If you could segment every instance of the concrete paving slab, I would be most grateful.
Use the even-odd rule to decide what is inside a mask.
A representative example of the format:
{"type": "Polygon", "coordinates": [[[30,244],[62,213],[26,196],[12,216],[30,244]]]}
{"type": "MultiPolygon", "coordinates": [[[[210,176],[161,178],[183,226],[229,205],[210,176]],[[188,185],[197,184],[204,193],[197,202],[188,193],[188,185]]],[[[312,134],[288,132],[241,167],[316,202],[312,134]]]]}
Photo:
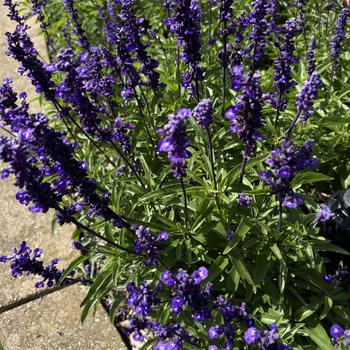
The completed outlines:
{"type": "MultiPolygon", "coordinates": [[[[84,324],[80,326],[80,318],[81,310],[79,306],[86,293],[80,286],[72,286],[6,313],[0,316],[0,342],[5,350],[67,350],[71,349],[80,350],[122,350],[126,349],[102,308],[98,308],[96,314],[88,318],[84,324]]],[[[25,239],[31,248],[40,247],[44,249],[44,259],[46,263],[57,257],[60,258],[60,267],[64,267],[77,253],[71,246],[71,234],[73,226],[58,227],[55,234],[51,235],[51,214],[33,214],[15,200],[16,190],[13,185],[13,177],[4,181],[0,181],[0,255],[11,253],[12,249],[25,239]]],[[[19,76],[16,72],[18,64],[5,55],[6,47],[4,33],[15,28],[6,16],[7,10],[1,3],[0,8],[0,80],[6,77],[12,77],[15,82],[14,86],[18,92],[26,91],[30,97],[35,97],[34,90],[27,79],[19,76]]],[[[8,264],[0,264],[0,306],[4,305],[36,291],[34,287],[35,279],[23,276],[16,279],[12,278],[8,264]]],[[[40,37],[36,36],[37,49],[44,54],[45,50],[44,44],[40,37]]],[[[32,33],[37,33],[37,26],[33,25],[32,33]]]]}

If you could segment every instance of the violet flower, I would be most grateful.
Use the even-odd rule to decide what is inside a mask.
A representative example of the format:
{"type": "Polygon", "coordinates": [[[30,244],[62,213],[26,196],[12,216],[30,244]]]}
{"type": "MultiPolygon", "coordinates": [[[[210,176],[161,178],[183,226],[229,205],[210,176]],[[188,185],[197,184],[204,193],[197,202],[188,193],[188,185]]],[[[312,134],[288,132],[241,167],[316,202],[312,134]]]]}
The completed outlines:
{"type": "Polygon", "coordinates": [[[213,117],[213,110],[212,105],[210,99],[205,99],[201,101],[200,101],[194,109],[193,111],[193,115],[196,120],[200,126],[204,129],[208,129],[210,125],[214,122],[213,117]]]}
{"type": "MultiPolygon", "coordinates": [[[[298,63],[298,59],[295,55],[295,50],[294,39],[301,31],[299,20],[292,18],[286,22],[281,34],[283,36],[281,42],[275,44],[279,51],[279,57],[275,60],[274,71],[275,71],[274,76],[273,93],[268,94],[267,98],[273,108],[274,108],[279,112],[284,111],[287,107],[288,100],[284,96],[289,90],[292,87],[296,86],[297,84],[292,77],[292,66],[298,63]]],[[[278,114],[276,118],[278,120],[278,114]]]]}
{"type": "Polygon", "coordinates": [[[316,41],[315,37],[312,37],[310,41],[309,47],[307,53],[307,66],[308,78],[310,78],[313,73],[316,69],[315,52],[316,45],[316,41]]]}
{"type": "Polygon", "coordinates": [[[148,42],[144,44],[141,39],[142,34],[145,30],[143,26],[144,18],[137,18],[134,13],[133,7],[135,2],[134,0],[119,0],[122,8],[120,17],[122,21],[123,25],[122,24],[121,29],[125,34],[127,40],[126,47],[130,52],[135,52],[136,58],[141,64],[140,72],[144,74],[148,79],[147,83],[144,85],[148,86],[154,90],[160,86],[159,81],[159,73],[155,70],[158,66],[160,64],[147,53],[147,48],[151,44],[148,42]]]}
{"type": "Polygon", "coordinates": [[[174,176],[178,178],[184,177],[186,174],[186,170],[187,166],[186,161],[192,155],[188,150],[190,143],[189,139],[186,134],[186,129],[185,120],[189,118],[191,111],[187,109],[180,109],[174,114],[168,116],[169,121],[163,129],[159,130],[159,134],[164,137],[159,143],[157,149],[158,152],[163,152],[168,154],[168,158],[171,164],[174,176]]]}
{"type": "Polygon", "coordinates": [[[319,90],[322,85],[322,81],[318,72],[313,72],[309,79],[305,82],[300,92],[296,97],[296,105],[300,114],[300,118],[303,120],[307,120],[313,113],[313,105],[316,98],[319,90]]]}
{"type": "Polygon", "coordinates": [[[281,147],[277,147],[272,151],[270,157],[264,162],[269,166],[269,170],[259,172],[260,179],[263,180],[266,186],[270,186],[272,191],[278,198],[285,207],[294,208],[304,203],[299,195],[294,193],[291,187],[291,183],[296,174],[306,169],[315,167],[318,163],[318,159],[312,156],[312,149],[314,142],[310,141],[305,142],[301,148],[297,150],[292,143],[284,140],[282,140],[281,147]]]}
{"type": "Polygon", "coordinates": [[[187,70],[182,74],[182,85],[190,91],[194,95],[198,97],[199,92],[198,89],[198,83],[202,78],[202,71],[200,65],[201,58],[200,51],[202,42],[201,41],[200,25],[201,17],[201,11],[199,3],[195,0],[175,0],[174,13],[169,22],[171,31],[174,33],[177,38],[177,45],[182,47],[182,54],[180,57],[182,61],[184,61],[187,66],[187,70]]]}
{"type": "Polygon", "coordinates": [[[332,69],[334,69],[334,65],[335,66],[339,64],[339,58],[341,51],[343,42],[345,38],[346,30],[346,25],[347,21],[350,16],[350,9],[348,8],[343,8],[340,13],[335,23],[334,28],[334,35],[330,43],[331,49],[331,54],[334,64],[332,69]]]}
{"type": "Polygon", "coordinates": [[[249,79],[243,75],[243,70],[236,68],[240,75],[239,80],[242,87],[242,95],[238,97],[239,101],[236,105],[228,109],[225,116],[230,120],[231,124],[230,129],[231,132],[237,134],[245,146],[244,155],[245,159],[251,157],[254,153],[256,147],[256,143],[258,140],[262,141],[262,136],[258,130],[263,126],[262,119],[263,118],[262,111],[263,97],[259,82],[260,74],[255,73],[251,79],[249,79]]]}
{"type": "Polygon", "coordinates": [[[41,281],[35,283],[35,288],[43,288],[46,282],[47,287],[51,287],[58,283],[63,271],[56,268],[59,259],[53,259],[49,265],[45,266],[42,260],[38,259],[42,257],[42,249],[37,248],[32,251],[27,245],[25,241],[23,241],[18,248],[13,248],[13,255],[9,256],[0,256],[0,262],[4,263],[9,262],[11,263],[11,267],[12,275],[15,278],[24,274],[29,275],[37,275],[42,277],[41,281]]]}

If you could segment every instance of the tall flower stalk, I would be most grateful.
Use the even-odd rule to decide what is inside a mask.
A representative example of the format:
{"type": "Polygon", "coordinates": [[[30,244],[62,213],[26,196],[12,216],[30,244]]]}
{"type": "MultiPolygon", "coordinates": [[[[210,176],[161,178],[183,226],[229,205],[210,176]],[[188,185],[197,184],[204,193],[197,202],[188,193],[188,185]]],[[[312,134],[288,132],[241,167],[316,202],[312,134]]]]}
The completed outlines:
{"type": "Polygon", "coordinates": [[[159,130],[159,134],[164,137],[160,141],[157,148],[158,152],[167,153],[170,162],[174,177],[179,179],[183,191],[184,199],[186,228],[188,228],[188,219],[187,196],[183,179],[186,175],[186,171],[187,165],[186,160],[192,155],[188,150],[190,143],[189,139],[186,134],[186,127],[185,122],[191,114],[191,111],[187,109],[180,109],[174,114],[170,114],[168,118],[168,124],[165,125],[164,128],[159,130]]]}
{"type": "Polygon", "coordinates": [[[178,48],[182,47],[182,54],[178,54],[178,66],[181,59],[187,66],[187,70],[182,75],[182,86],[190,91],[190,92],[199,102],[199,97],[200,93],[199,88],[199,82],[203,79],[202,70],[200,65],[201,59],[200,51],[202,43],[200,27],[201,19],[201,11],[199,3],[195,0],[174,0],[173,16],[166,23],[170,25],[170,31],[176,35],[178,48]]]}
{"type": "Polygon", "coordinates": [[[219,12],[218,16],[221,27],[218,32],[218,34],[222,39],[223,43],[223,47],[221,51],[218,55],[219,55],[219,61],[222,68],[222,116],[225,112],[226,88],[226,76],[228,67],[229,59],[229,55],[228,51],[227,42],[228,36],[231,30],[227,26],[228,21],[232,20],[233,14],[232,6],[233,0],[219,0],[219,12]]]}

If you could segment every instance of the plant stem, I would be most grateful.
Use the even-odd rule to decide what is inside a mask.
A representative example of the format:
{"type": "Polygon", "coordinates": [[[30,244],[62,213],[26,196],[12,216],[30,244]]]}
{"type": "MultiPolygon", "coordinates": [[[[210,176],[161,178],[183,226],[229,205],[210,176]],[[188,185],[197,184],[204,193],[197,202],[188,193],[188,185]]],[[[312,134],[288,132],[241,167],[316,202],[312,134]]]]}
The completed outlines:
{"type": "Polygon", "coordinates": [[[215,195],[215,199],[218,210],[220,211],[219,200],[218,188],[214,164],[214,152],[212,144],[212,140],[211,133],[209,128],[206,129],[207,134],[208,144],[208,148],[209,158],[211,166],[212,176],[213,176],[214,188],[216,192],[215,195]]]}
{"type": "Polygon", "coordinates": [[[288,130],[286,131],[285,136],[286,140],[288,141],[291,135],[292,131],[296,124],[302,112],[302,110],[298,110],[288,130]]]}
{"type": "Polygon", "coordinates": [[[239,183],[242,184],[243,182],[244,175],[247,162],[247,160],[248,160],[246,155],[247,153],[247,146],[245,146],[245,149],[243,153],[243,157],[240,171],[239,183]]]}
{"type": "Polygon", "coordinates": [[[180,99],[181,95],[181,87],[180,70],[180,48],[181,47],[177,46],[177,54],[176,71],[176,77],[178,84],[178,96],[180,99]]]}
{"type": "MultiPolygon", "coordinates": [[[[79,228],[85,231],[93,236],[102,240],[118,249],[128,253],[131,254],[139,256],[143,256],[142,254],[138,254],[136,253],[132,250],[124,247],[116,243],[105,237],[104,237],[92,229],[81,223],[74,218],[70,217],[71,222],[73,223],[79,228]]],[[[59,208],[57,209],[59,212],[63,212],[63,210],[59,208]]],[[[130,229],[130,225],[127,225],[127,228],[130,229]]]]}
{"type": "Polygon", "coordinates": [[[0,126],[1,129],[10,135],[14,138],[17,138],[17,136],[9,130],[2,126],[0,126]]]}
{"type": "Polygon", "coordinates": [[[14,309],[36,300],[53,293],[73,285],[78,283],[81,281],[78,279],[76,280],[70,280],[70,283],[64,284],[65,285],[60,285],[40,291],[41,292],[34,293],[21,299],[9,304],[0,307],[0,314],[2,314],[6,312],[14,309]]]}
{"type": "Polygon", "coordinates": [[[278,231],[281,232],[282,224],[282,214],[283,210],[282,203],[282,199],[279,200],[278,216],[278,231]]]}
{"type": "Polygon", "coordinates": [[[276,128],[278,124],[278,121],[280,113],[280,108],[282,97],[281,90],[279,90],[278,106],[277,107],[275,120],[274,125],[275,129],[276,128]]]}
{"type": "Polygon", "coordinates": [[[187,196],[185,186],[183,179],[183,177],[180,177],[180,181],[183,193],[184,200],[185,212],[185,220],[186,230],[188,230],[188,211],[187,200],[187,196]]]}
{"type": "Polygon", "coordinates": [[[209,9],[209,20],[208,37],[208,47],[210,44],[211,37],[212,25],[212,7],[211,0],[208,1],[209,9]]]}
{"type": "MultiPolygon", "coordinates": [[[[225,34],[224,32],[223,41],[223,52],[224,50],[223,59],[223,68],[222,87],[222,116],[224,116],[225,112],[225,108],[226,90],[226,57],[227,53],[226,42],[227,39],[225,34]]],[[[226,27],[226,21],[223,26],[224,26],[224,30],[226,27]]]]}

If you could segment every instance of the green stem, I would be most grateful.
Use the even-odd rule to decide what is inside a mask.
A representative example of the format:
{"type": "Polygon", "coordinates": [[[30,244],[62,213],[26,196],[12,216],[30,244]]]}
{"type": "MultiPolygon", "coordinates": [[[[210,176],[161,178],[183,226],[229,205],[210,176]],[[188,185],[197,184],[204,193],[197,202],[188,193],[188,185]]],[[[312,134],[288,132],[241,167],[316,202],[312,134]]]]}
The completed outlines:
{"type": "Polygon", "coordinates": [[[183,193],[184,200],[185,212],[185,220],[186,230],[188,230],[188,211],[187,196],[185,186],[183,179],[181,176],[180,181],[183,193]]]}
{"type": "Polygon", "coordinates": [[[40,291],[41,292],[34,293],[28,296],[16,301],[6,305],[0,307],[0,314],[2,314],[6,312],[14,309],[41,298],[48,295],[78,283],[81,281],[78,279],[76,280],[71,280],[70,283],[64,284],[65,285],[60,285],[40,291]]]}

